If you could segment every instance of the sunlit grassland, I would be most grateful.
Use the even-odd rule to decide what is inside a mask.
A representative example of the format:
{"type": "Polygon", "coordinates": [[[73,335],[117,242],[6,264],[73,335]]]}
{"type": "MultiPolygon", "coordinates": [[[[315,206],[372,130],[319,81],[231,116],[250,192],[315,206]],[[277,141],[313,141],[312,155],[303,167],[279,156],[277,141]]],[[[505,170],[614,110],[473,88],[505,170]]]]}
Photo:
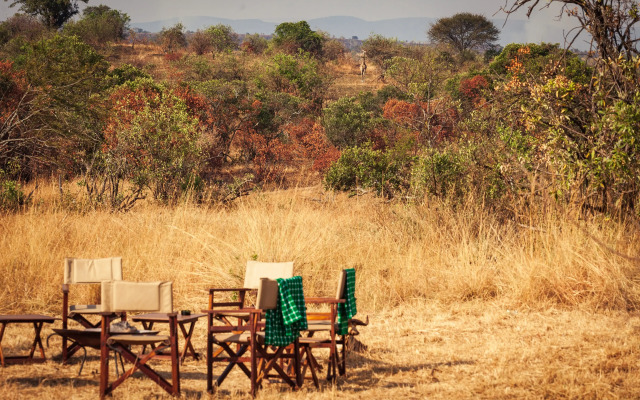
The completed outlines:
{"type": "MultiPolygon", "coordinates": [[[[472,204],[456,205],[432,201],[414,203],[390,202],[367,195],[354,197],[324,191],[318,186],[252,193],[227,206],[205,206],[186,201],[171,207],[144,201],[125,214],[81,207],[81,195],[72,193],[61,200],[54,184],[40,186],[32,206],[18,213],[0,215],[0,313],[41,313],[60,316],[63,257],[99,257],[122,256],[125,280],[174,280],[174,308],[200,310],[206,306],[208,287],[241,286],[246,259],[269,261],[293,260],[309,295],[333,294],[338,270],[348,267],[356,267],[359,317],[369,316],[372,325],[362,328],[360,338],[370,349],[350,356],[350,374],[335,387],[325,383],[319,392],[309,385],[299,392],[290,392],[279,385],[267,385],[262,398],[439,397],[443,398],[632,397],[638,395],[637,366],[640,324],[636,311],[640,297],[638,286],[638,229],[630,222],[581,216],[572,208],[548,205],[520,211],[530,216],[526,225],[472,204]]],[[[87,372],[76,378],[78,363],[62,367],[56,359],[39,366],[10,366],[2,371],[0,397],[97,397],[97,353],[90,356],[87,372]]],[[[189,360],[182,369],[185,397],[198,398],[204,394],[204,361],[189,360]]],[[[138,398],[163,393],[148,380],[135,379],[114,398],[138,398]]],[[[3,346],[8,351],[24,351],[31,342],[14,334],[29,331],[26,327],[9,327],[3,346]]],[[[248,381],[236,372],[219,393],[220,397],[247,395],[248,381]]],[[[200,353],[206,348],[204,323],[200,321],[194,342],[200,353]]],[[[89,299],[97,296],[97,289],[78,289],[72,294],[89,299]]],[[[59,342],[54,339],[47,355],[57,357],[59,342]]]]}

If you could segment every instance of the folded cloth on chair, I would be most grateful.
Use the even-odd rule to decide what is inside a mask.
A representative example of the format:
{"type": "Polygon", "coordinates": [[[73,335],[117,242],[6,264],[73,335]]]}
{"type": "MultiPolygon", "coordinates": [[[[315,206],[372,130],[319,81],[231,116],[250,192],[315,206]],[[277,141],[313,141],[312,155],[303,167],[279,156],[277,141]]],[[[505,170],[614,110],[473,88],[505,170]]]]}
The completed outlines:
{"type": "Polygon", "coordinates": [[[355,293],[355,271],[355,268],[345,269],[346,277],[345,291],[344,295],[345,303],[338,303],[338,333],[340,335],[346,335],[348,332],[348,321],[354,317],[357,313],[355,293]]]}
{"type": "Polygon", "coordinates": [[[278,299],[277,308],[266,311],[265,344],[276,346],[285,346],[295,341],[300,335],[299,331],[307,329],[306,309],[301,275],[286,279],[278,278],[278,299]]]}
{"type": "Polygon", "coordinates": [[[138,329],[134,326],[130,324],[126,321],[119,321],[121,322],[116,322],[111,324],[110,328],[110,332],[113,333],[137,333],[138,329]]]}

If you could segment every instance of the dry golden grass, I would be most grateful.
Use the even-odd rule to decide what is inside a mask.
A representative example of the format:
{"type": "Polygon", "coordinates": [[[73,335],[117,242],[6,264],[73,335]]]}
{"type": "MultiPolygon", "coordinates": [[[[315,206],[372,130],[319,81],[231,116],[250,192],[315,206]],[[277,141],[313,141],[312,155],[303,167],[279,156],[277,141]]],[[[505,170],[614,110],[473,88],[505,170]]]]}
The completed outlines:
{"type": "MultiPolygon", "coordinates": [[[[460,399],[585,398],[590,399],[639,398],[640,378],[638,363],[640,352],[640,316],[619,311],[602,313],[573,310],[510,310],[498,302],[472,302],[443,305],[435,303],[413,302],[392,310],[373,313],[371,325],[362,329],[360,337],[370,348],[363,353],[351,353],[348,359],[348,374],[334,386],[322,381],[320,391],[307,382],[299,392],[290,392],[282,383],[267,384],[259,394],[258,399],[327,399],[396,398],[419,399],[425,398],[460,399]]],[[[89,399],[97,397],[99,362],[96,351],[90,350],[87,363],[81,376],[77,376],[80,361],[76,355],[70,365],[61,365],[58,359],[49,360],[44,364],[6,367],[0,375],[0,397],[4,399],[51,398],[89,399]]],[[[206,394],[206,363],[188,358],[181,370],[181,384],[184,398],[248,398],[248,380],[240,371],[234,370],[214,396],[206,394]]],[[[145,377],[138,373],[114,392],[114,399],[170,398],[161,389],[145,377]]],[[[24,339],[18,340],[17,335],[29,332],[15,324],[8,328],[5,350],[15,352],[26,351],[30,343],[24,339]]],[[[194,343],[198,352],[205,352],[204,323],[199,321],[194,343]]],[[[48,355],[59,355],[59,341],[52,338],[48,355]]],[[[153,365],[168,373],[168,364],[159,362],[153,365]]],[[[213,374],[219,374],[224,367],[216,366],[213,374]]],[[[45,335],[51,331],[47,326],[45,335]]]]}
{"type": "Polygon", "coordinates": [[[362,92],[375,91],[383,87],[385,83],[379,79],[380,75],[379,69],[372,63],[369,63],[367,69],[364,79],[360,77],[359,61],[349,55],[337,63],[328,65],[330,75],[334,78],[327,94],[327,100],[336,100],[345,96],[355,96],[362,92]]]}
{"type": "MultiPolygon", "coordinates": [[[[339,269],[356,266],[358,276],[357,293],[360,316],[370,315],[372,322],[359,336],[370,350],[351,356],[349,376],[334,387],[325,384],[319,392],[309,386],[296,394],[271,384],[259,395],[263,398],[386,398],[400,396],[411,398],[627,398],[640,396],[638,366],[640,320],[635,313],[640,297],[637,281],[638,230],[621,222],[576,219],[570,211],[531,211],[530,227],[501,221],[491,214],[475,206],[453,208],[444,204],[406,205],[369,197],[350,198],[313,187],[259,193],[240,199],[229,208],[202,208],[187,203],[171,208],[142,203],[126,215],[101,211],[68,211],[74,195],[61,204],[53,187],[40,189],[35,206],[21,213],[0,215],[0,313],[38,313],[61,315],[62,258],[122,256],[126,280],[173,280],[176,309],[198,310],[205,307],[207,287],[241,285],[245,260],[295,260],[295,272],[303,276],[306,294],[331,294],[339,269]]],[[[6,367],[0,375],[0,398],[92,398],[97,395],[96,352],[80,377],[75,377],[78,365],[62,366],[54,359],[42,365],[6,367]]],[[[205,396],[204,361],[188,361],[182,371],[183,392],[188,399],[205,396]]],[[[135,379],[115,394],[114,398],[155,398],[163,392],[146,379],[135,379]]],[[[20,334],[29,332],[25,327],[10,325],[2,345],[6,352],[20,352],[30,345],[20,334]]],[[[218,397],[246,396],[247,381],[238,373],[220,389],[218,397]]],[[[194,343],[204,353],[204,321],[199,323],[194,343]]],[[[59,342],[53,339],[48,355],[57,357],[59,342]]],[[[72,293],[89,298],[97,295],[96,289],[72,293]]]]}

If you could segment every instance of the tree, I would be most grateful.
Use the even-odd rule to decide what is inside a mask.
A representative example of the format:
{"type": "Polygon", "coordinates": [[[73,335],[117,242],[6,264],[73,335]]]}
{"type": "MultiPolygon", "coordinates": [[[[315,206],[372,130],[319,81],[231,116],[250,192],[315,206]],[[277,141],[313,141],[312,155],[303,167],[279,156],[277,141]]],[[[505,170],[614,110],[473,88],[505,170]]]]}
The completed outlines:
{"type": "Polygon", "coordinates": [[[184,33],[184,27],[181,23],[177,23],[177,24],[170,28],[164,28],[161,30],[159,38],[164,51],[167,53],[174,53],[178,49],[183,48],[187,46],[187,42],[186,37],[184,33]]]}
{"type": "Polygon", "coordinates": [[[95,47],[101,47],[110,42],[115,42],[124,38],[127,31],[130,18],[126,13],[122,13],[117,10],[112,9],[105,5],[101,5],[96,7],[88,7],[83,10],[83,18],[76,22],[71,22],[65,25],[64,31],[71,34],[74,34],[81,38],[87,43],[95,47]]]}
{"type": "Polygon", "coordinates": [[[47,32],[47,28],[39,21],[36,18],[22,14],[17,14],[0,23],[0,47],[14,38],[21,37],[28,41],[33,41],[38,39],[47,32]]]}
{"type": "Polygon", "coordinates": [[[78,1],[87,2],[89,0],[14,0],[9,7],[20,5],[20,10],[29,15],[38,16],[44,24],[49,27],[58,29],[62,27],[68,20],[79,12],[78,1]]]}
{"type": "Polygon", "coordinates": [[[89,46],[76,37],[57,34],[50,38],[23,45],[22,53],[16,57],[14,67],[23,74],[28,86],[20,85],[28,96],[19,103],[18,114],[21,118],[21,123],[15,128],[21,130],[21,137],[29,137],[32,141],[31,148],[21,154],[23,158],[37,159],[41,163],[59,166],[69,171],[77,165],[85,153],[92,151],[100,142],[99,113],[100,107],[95,106],[104,87],[108,66],[107,62],[89,46]]]}
{"type": "Polygon", "coordinates": [[[458,13],[451,17],[438,19],[430,28],[427,33],[432,42],[451,45],[460,55],[472,50],[482,50],[491,46],[498,40],[500,31],[496,28],[494,24],[485,17],[479,14],[463,13],[458,13]]]}
{"type": "Polygon", "coordinates": [[[212,46],[210,38],[204,31],[198,30],[189,38],[189,45],[194,52],[198,55],[202,55],[206,53],[211,50],[212,46]]]}
{"type": "Polygon", "coordinates": [[[420,58],[394,57],[386,61],[385,66],[391,82],[403,92],[418,100],[425,100],[433,98],[437,94],[444,82],[450,75],[449,69],[439,61],[435,50],[429,49],[420,58]]]}
{"type": "MultiPolygon", "coordinates": [[[[600,68],[604,70],[609,78],[613,79],[618,93],[628,100],[634,98],[638,84],[637,78],[638,66],[633,67],[635,73],[627,74],[622,71],[616,61],[619,58],[629,64],[640,54],[637,44],[639,40],[634,26],[640,21],[640,11],[637,1],[629,0],[549,0],[544,3],[556,3],[562,5],[561,15],[565,13],[578,19],[580,27],[573,30],[573,36],[568,39],[569,47],[583,31],[589,32],[592,39],[592,49],[600,58],[600,68]]],[[[538,5],[541,0],[510,0],[503,9],[509,15],[523,8],[527,8],[528,18],[538,5]]]]}
{"type": "Polygon", "coordinates": [[[300,21],[295,23],[287,22],[279,24],[275,30],[273,40],[276,45],[286,50],[290,53],[296,53],[299,48],[316,56],[322,55],[324,39],[321,35],[311,29],[309,25],[306,21],[300,21]]]}
{"type": "Polygon", "coordinates": [[[246,51],[248,53],[258,54],[262,54],[266,50],[268,46],[268,41],[263,37],[259,34],[253,34],[245,35],[244,39],[241,45],[242,50],[246,51]]]}
{"type": "MultiPolygon", "coordinates": [[[[581,25],[572,32],[573,38],[568,38],[569,47],[584,30],[592,37],[589,65],[593,67],[587,85],[569,76],[547,74],[538,81],[512,80],[518,85],[504,86],[514,91],[525,90],[532,94],[524,109],[528,130],[541,136],[540,148],[544,148],[551,156],[550,170],[555,166],[568,183],[579,189],[583,206],[602,211],[633,211],[636,215],[640,201],[640,104],[638,77],[640,73],[638,42],[636,26],[640,19],[638,2],[630,0],[550,0],[542,3],[545,7],[552,3],[561,4],[561,11],[577,19],[581,25]]],[[[541,0],[512,0],[507,2],[503,10],[509,14],[525,7],[529,17],[541,0]]],[[[521,69],[525,66],[516,57],[509,67],[511,71],[521,69]]],[[[560,62],[550,65],[556,70],[564,72],[560,62]]],[[[520,51],[523,58],[527,52],[520,51]]]]}
{"type": "Polygon", "coordinates": [[[238,47],[238,36],[232,29],[229,25],[217,24],[206,29],[205,32],[208,36],[214,51],[218,52],[222,52],[234,50],[238,47]]]}

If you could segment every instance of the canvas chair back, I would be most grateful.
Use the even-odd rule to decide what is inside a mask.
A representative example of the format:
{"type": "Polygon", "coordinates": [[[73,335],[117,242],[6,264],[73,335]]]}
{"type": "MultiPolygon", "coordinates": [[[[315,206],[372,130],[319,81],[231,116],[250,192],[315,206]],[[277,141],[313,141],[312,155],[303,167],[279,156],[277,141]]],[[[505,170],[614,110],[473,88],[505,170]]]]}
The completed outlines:
{"type": "Polygon", "coordinates": [[[169,313],[173,312],[172,283],[168,281],[148,282],[108,281],[103,281],[101,288],[102,308],[104,312],[124,312],[128,311],[169,313]]]}
{"type": "Polygon", "coordinates": [[[277,308],[278,294],[278,281],[266,278],[261,278],[259,284],[257,297],[256,304],[256,308],[262,310],[268,310],[277,308]]]}
{"type": "Polygon", "coordinates": [[[122,257],[113,257],[111,258],[91,259],[69,258],[65,258],[64,263],[64,284],[91,283],[99,283],[103,281],[122,280],[122,257]]]}
{"type": "Polygon", "coordinates": [[[244,288],[257,289],[259,288],[261,278],[267,278],[273,280],[280,278],[289,278],[293,277],[293,261],[289,262],[271,262],[247,261],[244,284],[244,288]]]}

